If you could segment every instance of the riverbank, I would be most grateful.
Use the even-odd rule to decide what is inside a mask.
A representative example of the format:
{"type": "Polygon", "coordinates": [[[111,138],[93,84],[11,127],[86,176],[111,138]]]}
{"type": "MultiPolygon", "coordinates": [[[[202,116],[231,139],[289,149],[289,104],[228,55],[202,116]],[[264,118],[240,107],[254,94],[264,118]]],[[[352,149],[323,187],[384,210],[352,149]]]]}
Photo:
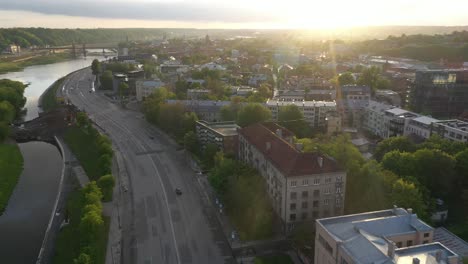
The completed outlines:
{"type": "Polygon", "coordinates": [[[66,76],[59,79],[52,84],[40,97],[38,103],[39,107],[45,112],[47,112],[56,109],[60,104],[56,95],[57,91],[62,85],[66,77],[66,76]]]}
{"type": "Polygon", "coordinates": [[[42,65],[51,64],[64,61],[73,59],[69,53],[58,53],[56,54],[40,55],[31,57],[31,58],[23,60],[10,61],[0,62],[0,74],[11,72],[21,71],[25,68],[29,66],[38,65],[42,65]]]}
{"type": "Polygon", "coordinates": [[[0,215],[2,214],[8,204],[10,197],[13,192],[21,174],[23,170],[23,156],[22,156],[18,146],[15,144],[0,144],[0,204],[0,215]]]}

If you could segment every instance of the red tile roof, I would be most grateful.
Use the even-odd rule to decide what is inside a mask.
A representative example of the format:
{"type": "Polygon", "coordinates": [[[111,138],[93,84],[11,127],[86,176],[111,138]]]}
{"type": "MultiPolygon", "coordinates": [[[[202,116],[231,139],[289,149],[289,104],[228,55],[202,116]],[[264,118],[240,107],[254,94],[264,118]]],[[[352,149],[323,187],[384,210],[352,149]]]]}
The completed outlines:
{"type": "Polygon", "coordinates": [[[243,136],[250,144],[254,146],[281,171],[283,172],[286,177],[335,172],[343,170],[338,165],[336,161],[326,155],[315,152],[313,153],[306,153],[298,151],[294,146],[290,144],[285,140],[276,135],[270,128],[278,129],[282,129],[284,135],[292,132],[278,125],[273,125],[269,124],[254,124],[239,130],[239,134],[243,136]],[[323,159],[322,167],[319,164],[319,158],[323,159]],[[269,149],[267,149],[267,145],[269,145],[269,149]]]}

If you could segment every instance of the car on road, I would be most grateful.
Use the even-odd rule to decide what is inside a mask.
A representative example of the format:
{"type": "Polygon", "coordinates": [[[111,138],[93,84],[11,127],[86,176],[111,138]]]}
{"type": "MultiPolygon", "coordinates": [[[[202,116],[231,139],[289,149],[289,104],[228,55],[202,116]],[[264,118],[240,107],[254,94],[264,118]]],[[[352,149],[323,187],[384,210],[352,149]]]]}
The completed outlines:
{"type": "Polygon", "coordinates": [[[182,191],[178,188],[177,189],[176,187],[175,192],[177,195],[182,195],[182,191]]]}

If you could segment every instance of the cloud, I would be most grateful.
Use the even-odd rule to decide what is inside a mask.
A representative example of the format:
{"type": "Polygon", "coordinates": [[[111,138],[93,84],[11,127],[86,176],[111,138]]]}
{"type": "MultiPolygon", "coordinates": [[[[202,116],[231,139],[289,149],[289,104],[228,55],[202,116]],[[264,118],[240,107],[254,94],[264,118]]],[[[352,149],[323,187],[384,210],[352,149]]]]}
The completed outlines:
{"type": "Polygon", "coordinates": [[[27,11],[50,15],[60,15],[82,17],[121,19],[181,21],[238,23],[245,22],[268,22],[277,21],[278,17],[270,13],[262,12],[238,6],[228,6],[221,1],[196,3],[192,2],[158,2],[118,1],[110,2],[103,1],[77,0],[73,1],[67,0],[60,1],[46,0],[0,0],[0,10],[6,10],[27,11]]]}

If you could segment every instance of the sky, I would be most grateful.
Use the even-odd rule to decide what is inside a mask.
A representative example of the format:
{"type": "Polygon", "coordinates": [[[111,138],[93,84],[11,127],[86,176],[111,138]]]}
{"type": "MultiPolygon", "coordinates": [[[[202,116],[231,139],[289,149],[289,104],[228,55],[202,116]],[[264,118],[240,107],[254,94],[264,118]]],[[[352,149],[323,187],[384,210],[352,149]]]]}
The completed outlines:
{"type": "Polygon", "coordinates": [[[293,28],[308,29],[341,28],[360,26],[402,25],[433,26],[457,26],[468,25],[468,0],[319,0],[233,0],[229,1],[219,0],[0,0],[0,27],[35,27],[66,28],[128,28],[135,27],[158,28],[266,28],[293,28]]]}

